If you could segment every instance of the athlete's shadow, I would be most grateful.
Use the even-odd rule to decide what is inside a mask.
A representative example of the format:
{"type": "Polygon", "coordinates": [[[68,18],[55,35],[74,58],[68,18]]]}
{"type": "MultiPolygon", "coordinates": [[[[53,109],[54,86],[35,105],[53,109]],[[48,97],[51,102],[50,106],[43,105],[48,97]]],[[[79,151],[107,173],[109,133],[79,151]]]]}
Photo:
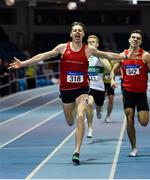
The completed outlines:
{"type": "MultiPolygon", "coordinates": [[[[117,164],[133,164],[137,163],[138,164],[142,163],[146,163],[148,162],[144,160],[147,160],[143,157],[150,157],[150,154],[140,154],[133,158],[128,156],[125,157],[128,158],[123,161],[118,161],[117,164]],[[145,159],[142,159],[143,158],[145,159]]],[[[90,159],[82,160],[80,164],[83,165],[107,165],[112,164],[112,161],[108,162],[110,161],[101,161],[100,159],[94,158],[88,158],[90,159]]]]}
{"type": "MultiPolygon", "coordinates": [[[[121,140],[119,140],[114,138],[111,139],[109,138],[105,139],[98,139],[90,140],[92,141],[88,144],[95,144],[109,142],[117,142],[121,140]]],[[[124,142],[128,140],[124,139],[122,140],[121,141],[125,141],[124,142]]]]}
{"type": "Polygon", "coordinates": [[[106,120],[102,121],[102,123],[107,125],[114,124],[122,124],[122,121],[117,121],[113,120],[110,122],[106,122],[104,121],[106,120]]]}
{"type": "Polygon", "coordinates": [[[139,154],[135,157],[150,157],[150,154],[139,154]]]}
{"type": "Polygon", "coordinates": [[[85,160],[84,160],[80,162],[80,165],[93,165],[91,164],[96,165],[103,165],[112,164],[112,162],[107,162],[99,161],[98,163],[97,159],[93,159],[95,158],[91,159],[93,158],[85,160]]]}

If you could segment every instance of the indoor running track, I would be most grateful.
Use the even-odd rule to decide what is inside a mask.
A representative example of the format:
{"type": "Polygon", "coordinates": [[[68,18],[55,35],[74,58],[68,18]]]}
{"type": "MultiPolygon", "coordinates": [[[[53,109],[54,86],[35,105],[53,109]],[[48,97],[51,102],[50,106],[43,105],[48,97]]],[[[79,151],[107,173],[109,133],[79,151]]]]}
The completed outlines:
{"type": "MultiPolygon", "coordinates": [[[[85,134],[81,150],[80,158],[81,162],[81,166],[74,166],[71,160],[74,149],[74,141],[75,125],[72,127],[68,127],[65,121],[59,97],[58,86],[54,85],[21,92],[7,97],[0,100],[0,179],[139,179],[150,179],[150,128],[149,124],[145,129],[136,123],[138,142],[138,156],[134,158],[128,157],[130,150],[130,146],[126,132],[126,122],[124,116],[122,104],[122,97],[119,91],[115,94],[114,107],[112,115],[112,123],[104,123],[104,119],[106,112],[106,103],[104,106],[102,119],[98,119],[94,115],[94,133],[92,139],[87,139],[85,134]]],[[[86,124],[86,133],[87,131],[87,122],[86,124]]]]}

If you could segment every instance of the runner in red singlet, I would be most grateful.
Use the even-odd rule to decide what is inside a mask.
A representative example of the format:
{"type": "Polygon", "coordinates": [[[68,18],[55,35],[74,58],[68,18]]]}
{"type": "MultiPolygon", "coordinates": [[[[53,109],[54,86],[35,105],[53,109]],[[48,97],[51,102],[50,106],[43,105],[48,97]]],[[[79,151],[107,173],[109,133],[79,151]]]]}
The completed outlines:
{"type": "MultiPolygon", "coordinates": [[[[76,130],[75,139],[75,150],[73,154],[72,160],[76,165],[80,165],[79,156],[80,150],[85,128],[84,120],[86,108],[88,102],[89,80],[87,70],[88,72],[88,58],[92,55],[108,59],[113,59],[120,60],[126,57],[125,53],[118,54],[116,53],[100,51],[93,47],[89,47],[82,42],[85,35],[85,27],[83,23],[79,22],[74,22],[71,26],[70,36],[72,39],[72,41],[67,43],[57,45],[55,48],[47,52],[38,54],[31,58],[23,62],[16,58],[14,58],[14,62],[9,64],[9,69],[14,68],[20,68],[20,67],[35,63],[61,55],[60,68],[60,93],[62,101],[64,113],[66,118],[67,123],[70,127],[72,125],[76,117],[77,126],[76,130]]],[[[132,57],[133,55],[131,52],[127,57],[132,57]]]]}
{"type": "MultiPolygon", "coordinates": [[[[124,51],[127,56],[132,49],[136,54],[138,51],[138,57],[135,59],[122,60],[121,62],[114,66],[112,74],[112,76],[114,76],[114,72],[117,68],[121,67],[123,80],[122,84],[123,92],[123,100],[126,118],[127,120],[127,131],[129,139],[131,144],[132,150],[129,156],[133,157],[137,155],[136,138],[136,133],[134,125],[134,122],[135,108],[137,108],[138,118],[138,120],[142,126],[146,126],[148,124],[149,118],[149,108],[147,98],[148,75],[148,70],[150,66],[150,54],[146,51],[141,48],[140,47],[141,44],[144,36],[142,31],[140,30],[135,30],[131,32],[129,40],[130,45],[129,49],[128,49],[124,51]]],[[[112,82],[113,86],[114,82],[112,82]]]]}

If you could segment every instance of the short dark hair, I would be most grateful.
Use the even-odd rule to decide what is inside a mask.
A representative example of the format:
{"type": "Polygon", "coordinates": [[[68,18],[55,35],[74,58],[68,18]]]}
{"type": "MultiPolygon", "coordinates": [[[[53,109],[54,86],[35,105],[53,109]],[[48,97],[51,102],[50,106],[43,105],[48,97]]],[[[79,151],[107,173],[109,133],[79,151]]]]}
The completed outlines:
{"type": "Polygon", "coordinates": [[[73,26],[80,25],[83,29],[84,33],[86,30],[86,29],[85,25],[81,22],[76,21],[72,23],[71,26],[70,30],[72,30],[73,26]]]}
{"type": "Polygon", "coordinates": [[[141,35],[143,41],[144,37],[144,34],[142,30],[140,29],[136,29],[132,31],[131,30],[130,37],[133,33],[137,33],[141,35]]]}

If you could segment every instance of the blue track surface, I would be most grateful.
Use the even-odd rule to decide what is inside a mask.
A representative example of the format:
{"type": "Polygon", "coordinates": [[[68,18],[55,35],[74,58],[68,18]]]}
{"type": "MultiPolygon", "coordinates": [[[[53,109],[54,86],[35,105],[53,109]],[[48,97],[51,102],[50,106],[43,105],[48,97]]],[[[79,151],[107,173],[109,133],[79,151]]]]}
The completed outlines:
{"type": "MultiPolygon", "coordinates": [[[[112,123],[104,123],[104,119],[106,112],[106,103],[104,106],[102,119],[98,120],[95,115],[94,120],[94,135],[92,139],[87,139],[85,134],[81,150],[80,158],[81,162],[81,166],[73,166],[71,160],[72,154],[74,150],[74,141],[75,125],[72,127],[68,127],[63,114],[57,86],[49,86],[15,94],[0,100],[0,179],[64,179],[139,179],[150,179],[150,142],[150,126],[143,128],[138,124],[136,119],[137,139],[139,154],[137,157],[133,158],[128,157],[130,150],[130,146],[126,132],[126,122],[124,118],[124,114],[122,104],[122,99],[121,95],[118,91],[115,96],[114,107],[112,115],[112,123]]],[[[86,132],[87,130],[87,122],[86,125],[86,132]]]]}

